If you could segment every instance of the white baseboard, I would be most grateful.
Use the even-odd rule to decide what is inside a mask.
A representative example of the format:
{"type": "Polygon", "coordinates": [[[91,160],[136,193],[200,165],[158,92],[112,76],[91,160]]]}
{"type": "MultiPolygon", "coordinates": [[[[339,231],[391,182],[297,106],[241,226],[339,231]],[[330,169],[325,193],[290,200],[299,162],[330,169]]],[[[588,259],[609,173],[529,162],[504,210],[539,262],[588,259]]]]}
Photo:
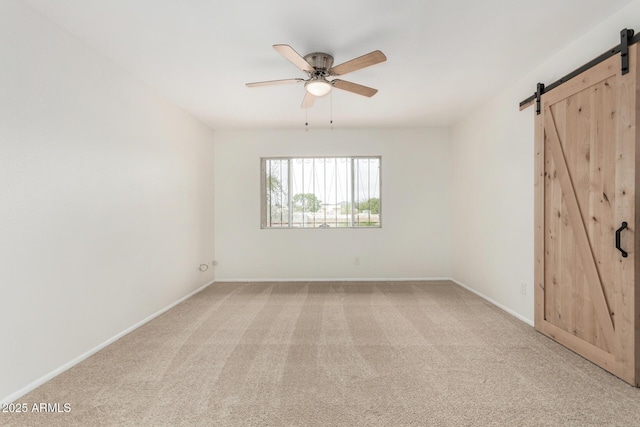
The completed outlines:
{"type": "Polygon", "coordinates": [[[368,282],[391,281],[449,281],[453,279],[446,277],[422,277],[400,278],[395,277],[391,278],[378,278],[380,277],[372,278],[368,277],[356,278],[338,278],[333,277],[329,278],[230,278],[232,279],[217,278],[215,282],[297,282],[340,282],[344,281],[349,282],[368,282]]]}
{"type": "Polygon", "coordinates": [[[208,283],[195,290],[183,297],[128,328],[90,350],[63,365],[51,372],[36,380],[19,390],[0,400],[0,405],[11,403],[74,366],[126,335],[174,307],[187,299],[203,290],[216,281],[213,280],[208,283]]]}
{"type": "Polygon", "coordinates": [[[450,278],[451,281],[473,293],[506,312],[531,326],[534,326],[534,322],[518,313],[501,304],[489,297],[466,285],[452,278],[450,278]]]}

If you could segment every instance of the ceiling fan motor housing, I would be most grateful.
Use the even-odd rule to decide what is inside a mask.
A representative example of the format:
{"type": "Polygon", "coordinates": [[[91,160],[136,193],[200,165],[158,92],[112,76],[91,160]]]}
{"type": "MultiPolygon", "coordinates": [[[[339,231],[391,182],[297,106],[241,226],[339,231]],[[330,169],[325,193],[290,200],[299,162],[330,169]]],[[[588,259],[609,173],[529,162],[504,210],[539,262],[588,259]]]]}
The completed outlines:
{"type": "Polygon", "coordinates": [[[304,60],[306,60],[316,70],[315,75],[326,76],[333,65],[334,60],[333,56],[326,53],[319,52],[315,52],[304,56],[304,60]]]}

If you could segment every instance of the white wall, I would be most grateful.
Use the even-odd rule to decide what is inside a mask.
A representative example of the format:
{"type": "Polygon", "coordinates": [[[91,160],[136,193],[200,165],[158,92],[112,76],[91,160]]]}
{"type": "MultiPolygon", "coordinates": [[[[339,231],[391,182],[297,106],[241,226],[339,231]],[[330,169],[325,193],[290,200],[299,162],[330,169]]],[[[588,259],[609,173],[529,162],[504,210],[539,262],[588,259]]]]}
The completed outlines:
{"type": "Polygon", "coordinates": [[[302,130],[263,131],[217,131],[215,142],[215,213],[216,257],[219,263],[216,269],[216,280],[400,278],[450,277],[449,162],[449,133],[447,129],[389,130],[312,130],[306,132],[302,130]],[[382,229],[260,229],[260,158],[272,156],[338,156],[343,155],[382,155],[382,229]],[[356,257],[360,257],[360,265],[353,265],[356,257]]]}
{"type": "Polygon", "coordinates": [[[533,316],[533,164],[534,158],[533,123],[535,111],[532,107],[520,113],[518,103],[534,93],[537,81],[550,84],[619,43],[619,31],[625,27],[640,30],[640,1],[636,1],[606,20],[600,25],[557,53],[526,76],[497,95],[452,129],[452,246],[453,250],[452,274],[455,279],[532,322],[533,316]],[[527,283],[527,295],[520,295],[520,285],[523,280],[527,283]]]}
{"type": "Polygon", "coordinates": [[[154,93],[19,2],[12,0],[1,0],[0,9],[0,227],[0,400],[15,398],[40,379],[213,279],[213,268],[200,274],[198,265],[213,261],[213,132],[154,93]]]}

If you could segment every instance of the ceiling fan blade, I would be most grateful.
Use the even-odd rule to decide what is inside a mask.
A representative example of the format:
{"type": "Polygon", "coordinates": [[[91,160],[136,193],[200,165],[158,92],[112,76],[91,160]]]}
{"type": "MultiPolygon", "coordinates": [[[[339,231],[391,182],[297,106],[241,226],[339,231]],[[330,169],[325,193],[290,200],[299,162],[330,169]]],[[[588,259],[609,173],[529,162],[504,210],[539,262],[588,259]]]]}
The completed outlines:
{"type": "Polygon", "coordinates": [[[373,88],[342,80],[335,79],[330,82],[334,87],[351,92],[364,96],[371,97],[376,94],[379,90],[373,88]]]}
{"type": "Polygon", "coordinates": [[[285,79],[269,81],[246,83],[246,86],[250,87],[254,87],[271,85],[275,85],[288,84],[304,82],[304,79],[299,78],[295,78],[293,79],[285,79]]]}
{"type": "Polygon", "coordinates": [[[303,71],[308,72],[313,72],[314,70],[313,66],[310,64],[290,46],[285,44],[277,44],[272,46],[278,52],[297,67],[303,71]]]}
{"type": "Polygon", "coordinates": [[[386,56],[379,50],[377,50],[364,55],[341,64],[334,67],[330,70],[330,75],[335,75],[337,76],[346,74],[387,60],[386,56]]]}
{"type": "Polygon", "coordinates": [[[305,91],[305,95],[302,103],[301,108],[309,108],[313,106],[314,102],[316,97],[313,95],[305,91]]]}

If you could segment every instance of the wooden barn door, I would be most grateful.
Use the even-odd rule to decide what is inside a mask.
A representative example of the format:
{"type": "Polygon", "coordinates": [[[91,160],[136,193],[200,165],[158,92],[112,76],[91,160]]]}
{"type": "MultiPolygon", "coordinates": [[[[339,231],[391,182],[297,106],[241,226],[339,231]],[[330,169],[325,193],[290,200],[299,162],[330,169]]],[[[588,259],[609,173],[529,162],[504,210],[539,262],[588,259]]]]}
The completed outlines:
{"type": "Polygon", "coordinates": [[[636,217],[636,45],[630,48],[630,73],[622,75],[620,56],[616,55],[543,95],[540,115],[536,116],[536,159],[535,318],[536,329],[630,383],[638,385],[637,371],[640,371],[637,358],[638,331],[636,279],[636,231],[638,224],[636,217]]]}

